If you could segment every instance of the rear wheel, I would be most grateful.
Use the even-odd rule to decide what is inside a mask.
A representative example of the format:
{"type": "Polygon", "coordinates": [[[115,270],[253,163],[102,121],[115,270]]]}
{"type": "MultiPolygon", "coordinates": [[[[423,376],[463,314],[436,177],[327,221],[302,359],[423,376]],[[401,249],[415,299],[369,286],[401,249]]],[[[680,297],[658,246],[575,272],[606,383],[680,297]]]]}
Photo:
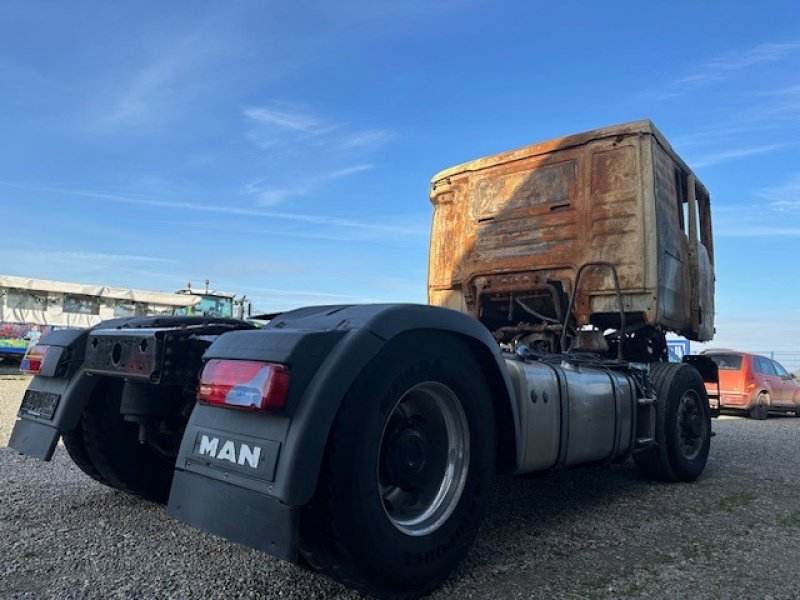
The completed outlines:
{"type": "Polygon", "coordinates": [[[491,398],[480,367],[464,344],[452,337],[430,333],[414,333],[401,336],[393,341],[370,363],[347,394],[332,428],[316,494],[301,520],[301,549],[308,562],[335,578],[376,596],[422,594],[439,586],[465,554],[477,533],[494,475],[494,420],[491,398]]]}
{"type": "Polygon", "coordinates": [[[138,443],[138,425],[124,420],[120,410],[123,380],[107,380],[101,383],[83,413],[80,426],[85,453],[98,477],[94,476],[76,461],[82,470],[99,481],[114,488],[160,503],[167,503],[174,467],[174,462],[153,450],[150,446],[138,443]]]}
{"type": "Polygon", "coordinates": [[[633,455],[637,466],[645,476],[662,481],[694,481],[702,472],[706,464],[710,447],[711,429],[710,410],[703,380],[697,370],[686,364],[656,363],[651,366],[650,377],[656,392],[656,446],[633,455]]]}
{"type": "Polygon", "coordinates": [[[75,465],[88,476],[102,484],[109,485],[108,481],[99,472],[89,457],[83,436],[81,422],[73,431],[63,434],[62,438],[66,450],[75,465]]]}
{"type": "Polygon", "coordinates": [[[768,418],[769,404],[769,396],[765,393],[761,391],[756,398],[753,405],[750,410],[749,415],[752,419],[759,420],[764,420],[768,418]]]}

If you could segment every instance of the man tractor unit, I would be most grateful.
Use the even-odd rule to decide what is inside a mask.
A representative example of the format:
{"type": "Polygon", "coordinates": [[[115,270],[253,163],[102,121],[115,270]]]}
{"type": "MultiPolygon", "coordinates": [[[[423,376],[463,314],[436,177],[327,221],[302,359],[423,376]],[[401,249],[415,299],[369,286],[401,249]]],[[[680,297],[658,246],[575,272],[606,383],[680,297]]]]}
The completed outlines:
{"type": "Polygon", "coordinates": [[[650,121],[640,121],[553,140],[459,165],[433,177],[430,196],[433,206],[427,305],[394,304],[314,306],[279,314],[260,330],[238,319],[182,316],[123,318],[80,331],[57,331],[43,338],[27,355],[22,368],[35,375],[24,396],[10,445],[23,454],[49,461],[60,438],[78,468],[107,486],[167,505],[168,514],[197,528],[321,571],[357,589],[380,597],[421,595],[438,587],[464,556],[478,531],[496,472],[521,476],[589,464],[604,465],[631,459],[647,479],[689,483],[702,474],[709,453],[712,411],[704,384],[717,378],[714,362],[697,356],[669,363],[665,335],[671,331],[698,342],[711,339],[714,330],[712,225],[708,192],[650,121]]]}

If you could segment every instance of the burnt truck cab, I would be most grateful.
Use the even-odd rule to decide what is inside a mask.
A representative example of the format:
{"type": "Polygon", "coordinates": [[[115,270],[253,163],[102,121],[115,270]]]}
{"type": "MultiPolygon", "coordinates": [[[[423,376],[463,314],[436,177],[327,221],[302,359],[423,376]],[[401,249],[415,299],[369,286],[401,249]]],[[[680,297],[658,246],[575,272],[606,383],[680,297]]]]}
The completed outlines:
{"type": "Polygon", "coordinates": [[[92,329],[44,337],[23,366],[35,375],[24,397],[10,445],[25,454],[49,460],[60,437],[76,465],[102,484],[165,504],[170,514],[199,528],[291,561],[299,561],[375,596],[417,595],[437,588],[462,558],[477,534],[495,473],[523,474],[633,459],[644,476],[663,481],[693,481],[702,474],[711,444],[710,410],[704,382],[716,378],[713,360],[671,365],[662,346],[664,331],[676,331],[693,339],[707,339],[713,331],[713,279],[708,194],[648,120],[565,138],[454,167],[433,178],[431,196],[434,207],[428,305],[390,304],[307,307],[278,315],[260,330],[241,320],[200,317],[136,318],[106,322],[92,329]]]}
{"type": "Polygon", "coordinates": [[[553,140],[466,163],[440,172],[432,179],[431,200],[435,208],[431,240],[428,291],[429,303],[469,313],[506,340],[519,339],[553,352],[560,351],[560,332],[544,325],[563,321],[570,293],[575,290],[574,316],[575,324],[620,329],[619,315],[613,273],[607,268],[589,268],[575,288],[580,265],[601,260],[616,267],[623,301],[626,328],[634,337],[629,345],[632,360],[666,359],[665,331],[671,331],[695,341],[708,341],[714,335],[714,291],[713,242],[709,193],[649,119],[553,140]],[[549,319],[526,319],[525,305],[549,319]],[[528,320],[537,324],[519,325],[528,320]]]}

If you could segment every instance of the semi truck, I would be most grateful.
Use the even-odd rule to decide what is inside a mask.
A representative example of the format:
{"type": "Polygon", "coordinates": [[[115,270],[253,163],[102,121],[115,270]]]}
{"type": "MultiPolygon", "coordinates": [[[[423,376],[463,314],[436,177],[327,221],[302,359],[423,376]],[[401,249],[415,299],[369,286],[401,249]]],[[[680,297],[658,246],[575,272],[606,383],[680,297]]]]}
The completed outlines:
{"type": "Polygon", "coordinates": [[[418,596],[439,587],[467,552],[476,537],[496,474],[526,475],[585,465],[606,465],[631,459],[646,479],[690,483],[702,475],[710,449],[712,408],[704,383],[717,379],[716,365],[702,357],[686,357],[681,364],[668,362],[665,334],[670,331],[701,342],[713,336],[713,252],[709,193],[650,121],[638,121],[553,140],[463,164],[435,175],[430,188],[433,211],[427,305],[399,304],[310,306],[277,315],[262,329],[238,319],[182,316],[115,319],[84,331],[54,331],[29,352],[22,366],[34,376],[24,396],[9,445],[24,454],[49,461],[60,438],[74,463],[90,477],[107,486],[166,505],[168,514],[199,529],[320,571],[356,589],[380,597],[418,596]]]}

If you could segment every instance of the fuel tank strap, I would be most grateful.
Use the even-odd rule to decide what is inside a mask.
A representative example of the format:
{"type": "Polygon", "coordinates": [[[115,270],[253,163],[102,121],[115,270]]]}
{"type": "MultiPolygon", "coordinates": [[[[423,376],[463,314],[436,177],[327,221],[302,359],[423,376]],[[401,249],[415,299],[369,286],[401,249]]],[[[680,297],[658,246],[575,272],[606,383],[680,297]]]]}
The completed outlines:
{"type": "Polygon", "coordinates": [[[558,458],[553,468],[557,469],[565,467],[569,447],[570,427],[570,406],[569,387],[565,376],[560,366],[543,362],[547,366],[552,369],[558,383],[560,394],[560,428],[558,458]]]}

